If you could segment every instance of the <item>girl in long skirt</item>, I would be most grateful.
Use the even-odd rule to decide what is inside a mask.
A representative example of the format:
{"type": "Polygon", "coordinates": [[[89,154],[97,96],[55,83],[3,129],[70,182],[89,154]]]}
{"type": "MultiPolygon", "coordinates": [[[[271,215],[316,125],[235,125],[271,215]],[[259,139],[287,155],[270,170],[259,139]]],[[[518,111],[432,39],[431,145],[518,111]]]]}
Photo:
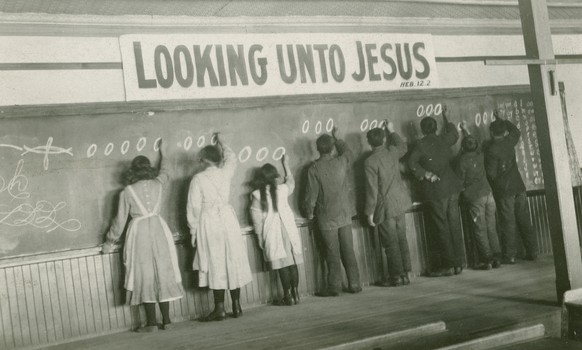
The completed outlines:
{"type": "Polygon", "coordinates": [[[252,279],[245,241],[233,207],[229,203],[230,185],[237,163],[234,153],[228,146],[222,145],[216,134],[217,146],[207,146],[202,149],[199,154],[200,161],[206,165],[206,169],[195,175],[191,182],[188,196],[187,217],[192,237],[192,243],[196,251],[193,264],[194,270],[199,270],[199,287],[207,286],[213,290],[215,309],[201,321],[220,321],[226,318],[224,303],[225,289],[230,290],[234,318],[242,316],[242,309],[240,303],[240,288],[249,283],[252,279]]]}
{"type": "Polygon", "coordinates": [[[303,263],[302,245],[301,240],[295,221],[294,215],[289,205],[288,198],[294,191],[294,179],[289,168],[288,159],[284,155],[283,164],[285,175],[283,182],[275,166],[268,163],[264,165],[259,169],[255,183],[256,190],[252,192],[251,214],[259,244],[263,251],[265,259],[271,269],[277,271],[283,287],[284,295],[279,305],[293,305],[299,302],[298,284],[299,280],[297,264],[303,263]]]}
{"type": "Polygon", "coordinates": [[[155,303],[158,303],[162,314],[162,322],[161,329],[168,329],[172,326],[169,314],[169,302],[181,298],[184,292],[181,282],[181,276],[178,266],[175,244],[171,232],[163,218],[159,214],[160,210],[162,194],[168,183],[169,173],[165,156],[165,146],[160,147],[161,167],[160,171],[152,167],[148,158],[144,156],[139,156],[133,159],[131,167],[124,175],[126,186],[120,195],[118,213],[106,237],[106,241],[103,247],[103,253],[111,252],[113,245],[119,240],[129,215],[132,219],[127,230],[124,250],[125,280],[124,286],[127,291],[127,304],[132,305],[144,304],[147,321],[146,325],[137,329],[138,332],[153,332],[158,330],[156,318],[155,303]]]}

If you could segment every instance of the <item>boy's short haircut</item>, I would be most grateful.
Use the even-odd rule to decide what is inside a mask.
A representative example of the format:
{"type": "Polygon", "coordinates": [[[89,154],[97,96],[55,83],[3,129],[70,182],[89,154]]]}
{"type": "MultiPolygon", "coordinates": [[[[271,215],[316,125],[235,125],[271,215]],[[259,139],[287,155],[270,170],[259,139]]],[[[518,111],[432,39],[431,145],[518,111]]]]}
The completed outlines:
{"type": "Polygon", "coordinates": [[[425,135],[435,134],[437,130],[437,123],[435,119],[431,117],[426,117],[421,120],[421,121],[420,125],[422,133],[425,135]]]}
{"type": "Polygon", "coordinates": [[[478,147],[478,141],[472,136],[466,136],[462,141],[462,146],[463,150],[470,152],[476,151],[478,147]]]}
{"type": "Polygon", "coordinates": [[[490,131],[493,136],[503,136],[507,130],[507,128],[506,124],[503,120],[499,119],[497,119],[491,123],[489,129],[490,127],[490,131]]]}
{"type": "Polygon", "coordinates": [[[367,138],[368,142],[372,147],[376,147],[381,146],[384,142],[385,133],[383,129],[379,128],[374,128],[367,132],[367,138]]]}
{"type": "Polygon", "coordinates": [[[317,141],[314,142],[317,146],[317,151],[322,154],[330,154],[333,149],[335,142],[334,138],[327,134],[324,134],[317,138],[317,141]]]}
{"type": "Polygon", "coordinates": [[[333,137],[327,134],[323,134],[316,140],[316,144],[318,152],[321,154],[330,154],[332,151],[335,144],[335,141],[333,137]]]}

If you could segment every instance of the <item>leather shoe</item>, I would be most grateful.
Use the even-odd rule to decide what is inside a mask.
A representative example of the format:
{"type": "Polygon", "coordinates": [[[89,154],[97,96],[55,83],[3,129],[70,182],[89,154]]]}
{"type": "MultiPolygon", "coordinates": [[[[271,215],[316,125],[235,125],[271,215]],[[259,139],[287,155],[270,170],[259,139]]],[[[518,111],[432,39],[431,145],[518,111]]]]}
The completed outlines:
{"type": "Polygon", "coordinates": [[[335,297],[339,296],[339,293],[334,291],[333,291],[323,290],[325,291],[317,292],[313,295],[320,297],[335,297]]]}
{"type": "Polygon", "coordinates": [[[402,284],[404,285],[408,285],[410,284],[410,280],[407,274],[401,276],[402,284]]]}
{"type": "Polygon", "coordinates": [[[477,269],[482,270],[491,270],[492,268],[492,264],[490,263],[479,263],[481,264],[477,265],[477,269]]]}
{"type": "Polygon", "coordinates": [[[158,330],[158,326],[156,325],[151,325],[153,326],[148,326],[140,327],[134,330],[137,332],[140,333],[146,333],[157,332],[158,330]]]}
{"type": "Polygon", "coordinates": [[[281,299],[277,301],[274,301],[273,304],[279,306],[290,306],[294,305],[294,303],[290,295],[286,295],[281,299]]]}
{"type": "Polygon", "coordinates": [[[293,302],[295,305],[299,304],[300,300],[300,295],[298,291],[297,287],[292,287],[291,290],[291,294],[293,301],[293,302]]]}
{"type": "Polygon", "coordinates": [[[243,316],[243,312],[239,300],[235,300],[234,302],[233,300],[233,310],[232,314],[233,318],[238,318],[243,316]]]}
{"type": "Polygon", "coordinates": [[[494,269],[502,267],[500,266],[502,265],[500,260],[498,259],[494,259],[492,263],[492,266],[494,269]]]}
{"type": "Polygon", "coordinates": [[[226,313],[224,310],[220,310],[214,309],[210,314],[200,320],[203,322],[222,321],[224,321],[226,318],[226,313]]]}
{"type": "Polygon", "coordinates": [[[512,265],[516,263],[516,261],[515,257],[509,257],[507,258],[506,258],[504,262],[505,264],[509,264],[512,265]]]}
{"type": "Polygon", "coordinates": [[[445,268],[435,271],[433,271],[429,273],[429,277],[445,277],[452,276],[454,273],[454,269],[452,268],[445,268]]]}
{"type": "Polygon", "coordinates": [[[362,290],[363,289],[359,286],[353,286],[351,287],[350,287],[346,290],[348,293],[355,294],[360,293],[362,290]]]}
{"type": "Polygon", "coordinates": [[[165,323],[167,324],[162,324],[158,327],[162,330],[170,330],[174,328],[174,324],[172,323],[165,323]]]}
{"type": "Polygon", "coordinates": [[[463,267],[461,266],[458,266],[454,267],[454,274],[457,275],[461,274],[463,271],[463,267]]]}
{"type": "Polygon", "coordinates": [[[524,259],[530,261],[536,261],[537,259],[537,255],[533,254],[529,254],[529,253],[525,255],[524,259]]]}

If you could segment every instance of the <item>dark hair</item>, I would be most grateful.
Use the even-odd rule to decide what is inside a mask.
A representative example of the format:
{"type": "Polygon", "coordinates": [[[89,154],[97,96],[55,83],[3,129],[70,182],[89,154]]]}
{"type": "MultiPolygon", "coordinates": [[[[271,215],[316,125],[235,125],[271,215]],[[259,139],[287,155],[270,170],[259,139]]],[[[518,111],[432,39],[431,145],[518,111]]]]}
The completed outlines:
{"type": "Polygon", "coordinates": [[[123,180],[126,185],[130,185],[135,183],[141,180],[145,180],[154,179],[158,176],[158,170],[152,167],[150,161],[147,157],[142,155],[135,157],[132,161],[131,166],[123,175],[123,180]]]}
{"type": "Polygon", "coordinates": [[[421,130],[424,135],[435,134],[437,130],[437,123],[435,119],[431,117],[424,117],[421,121],[420,125],[421,129],[421,130]]]}
{"type": "Polygon", "coordinates": [[[217,165],[218,165],[222,162],[222,158],[223,158],[221,150],[217,147],[212,145],[208,145],[206,146],[200,150],[199,154],[199,158],[202,160],[207,160],[217,165]]]}
{"type": "Polygon", "coordinates": [[[472,136],[467,136],[465,137],[464,137],[461,144],[463,149],[464,150],[468,152],[472,152],[477,150],[478,146],[478,141],[472,136]]]}
{"type": "Polygon", "coordinates": [[[280,175],[275,167],[271,163],[266,163],[260,168],[258,170],[256,177],[254,181],[254,186],[259,189],[260,193],[261,208],[264,212],[268,211],[267,192],[267,186],[271,186],[269,188],[272,201],[273,208],[276,213],[278,211],[277,200],[277,184],[276,180],[280,177],[280,175]]]}
{"type": "Polygon", "coordinates": [[[503,120],[499,119],[494,120],[490,125],[490,132],[491,132],[493,136],[503,136],[507,130],[507,128],[506,124],[503,120]]]}
{"type": "Polygon", "coordinates": [[[384,143],[385,133],[383,129],[379,128],[374,128],[367,132],[367,138],[368,142],[372,147],[376,147],[380,146],[384,143]]]}
{"type": "Polygon", "coordinates": [[[330,154],[335,144],[335,141],[333,137],[327,134],[323,134],[316,140],[316,144],[318,152],[321,154],[330,154]]]}

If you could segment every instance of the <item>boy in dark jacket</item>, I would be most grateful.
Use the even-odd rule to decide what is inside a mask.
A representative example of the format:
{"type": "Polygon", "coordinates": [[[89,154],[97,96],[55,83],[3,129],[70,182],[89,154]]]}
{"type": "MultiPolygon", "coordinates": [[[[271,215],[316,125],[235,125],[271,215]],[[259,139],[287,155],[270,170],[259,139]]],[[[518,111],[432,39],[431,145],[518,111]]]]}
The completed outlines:
{"type": "Polygon", "coordinates": [[[462,198],[471,218],[471,224],[480,258],[480,262],[477,268],[485,270],[489,270],[493,267],[498,268],[501,264],[501,251],[496,226],[496,207],[490,186],[487,180],[484,162],[484,155],[480,152],[478,140],[470,135],[463,122],[461,126],[464,137],[461,144],[462,148],[459,156],[457,169],[459,176],[463,182],[462,198]]]}
{"type": "Polygon", "coordinates": [[[405,212],[409,209],[412,203],[400,173],[400,158],[407,153],[407,146],[395,131],[393,124],[385,120],[384,125],[385,129],[375,128],[367,132],[367,139],[372,149],[372,154],[365,160],[366,192],[365,212],[370,226],[378,226],[378,231],[381,243],[386,252],[389,276],[379,283],[380,286],[393,286],[406,285],[410,283],[408,273],[411,269],[409,250],[406,234],[405,212]]]}
{"type": "Polygon", "coordinates": [[[490,183],[496,200],[504,246],[504,258],[506,263],[514,264],[517,251],[516,244],[516,236],[518,231],[525,245],[527,260],[535,260],[537,256],[537,242],[535,230],[531,223],[528,203],[524,184],[518,169],[516,160],[515,147],[518,143],[522,133],[514,124],[507,120],[500,119],[496,110],[495,114],[496,120],[489,125],[492,139],[485,149],[485,166],[488,179],[490,183]]]}

